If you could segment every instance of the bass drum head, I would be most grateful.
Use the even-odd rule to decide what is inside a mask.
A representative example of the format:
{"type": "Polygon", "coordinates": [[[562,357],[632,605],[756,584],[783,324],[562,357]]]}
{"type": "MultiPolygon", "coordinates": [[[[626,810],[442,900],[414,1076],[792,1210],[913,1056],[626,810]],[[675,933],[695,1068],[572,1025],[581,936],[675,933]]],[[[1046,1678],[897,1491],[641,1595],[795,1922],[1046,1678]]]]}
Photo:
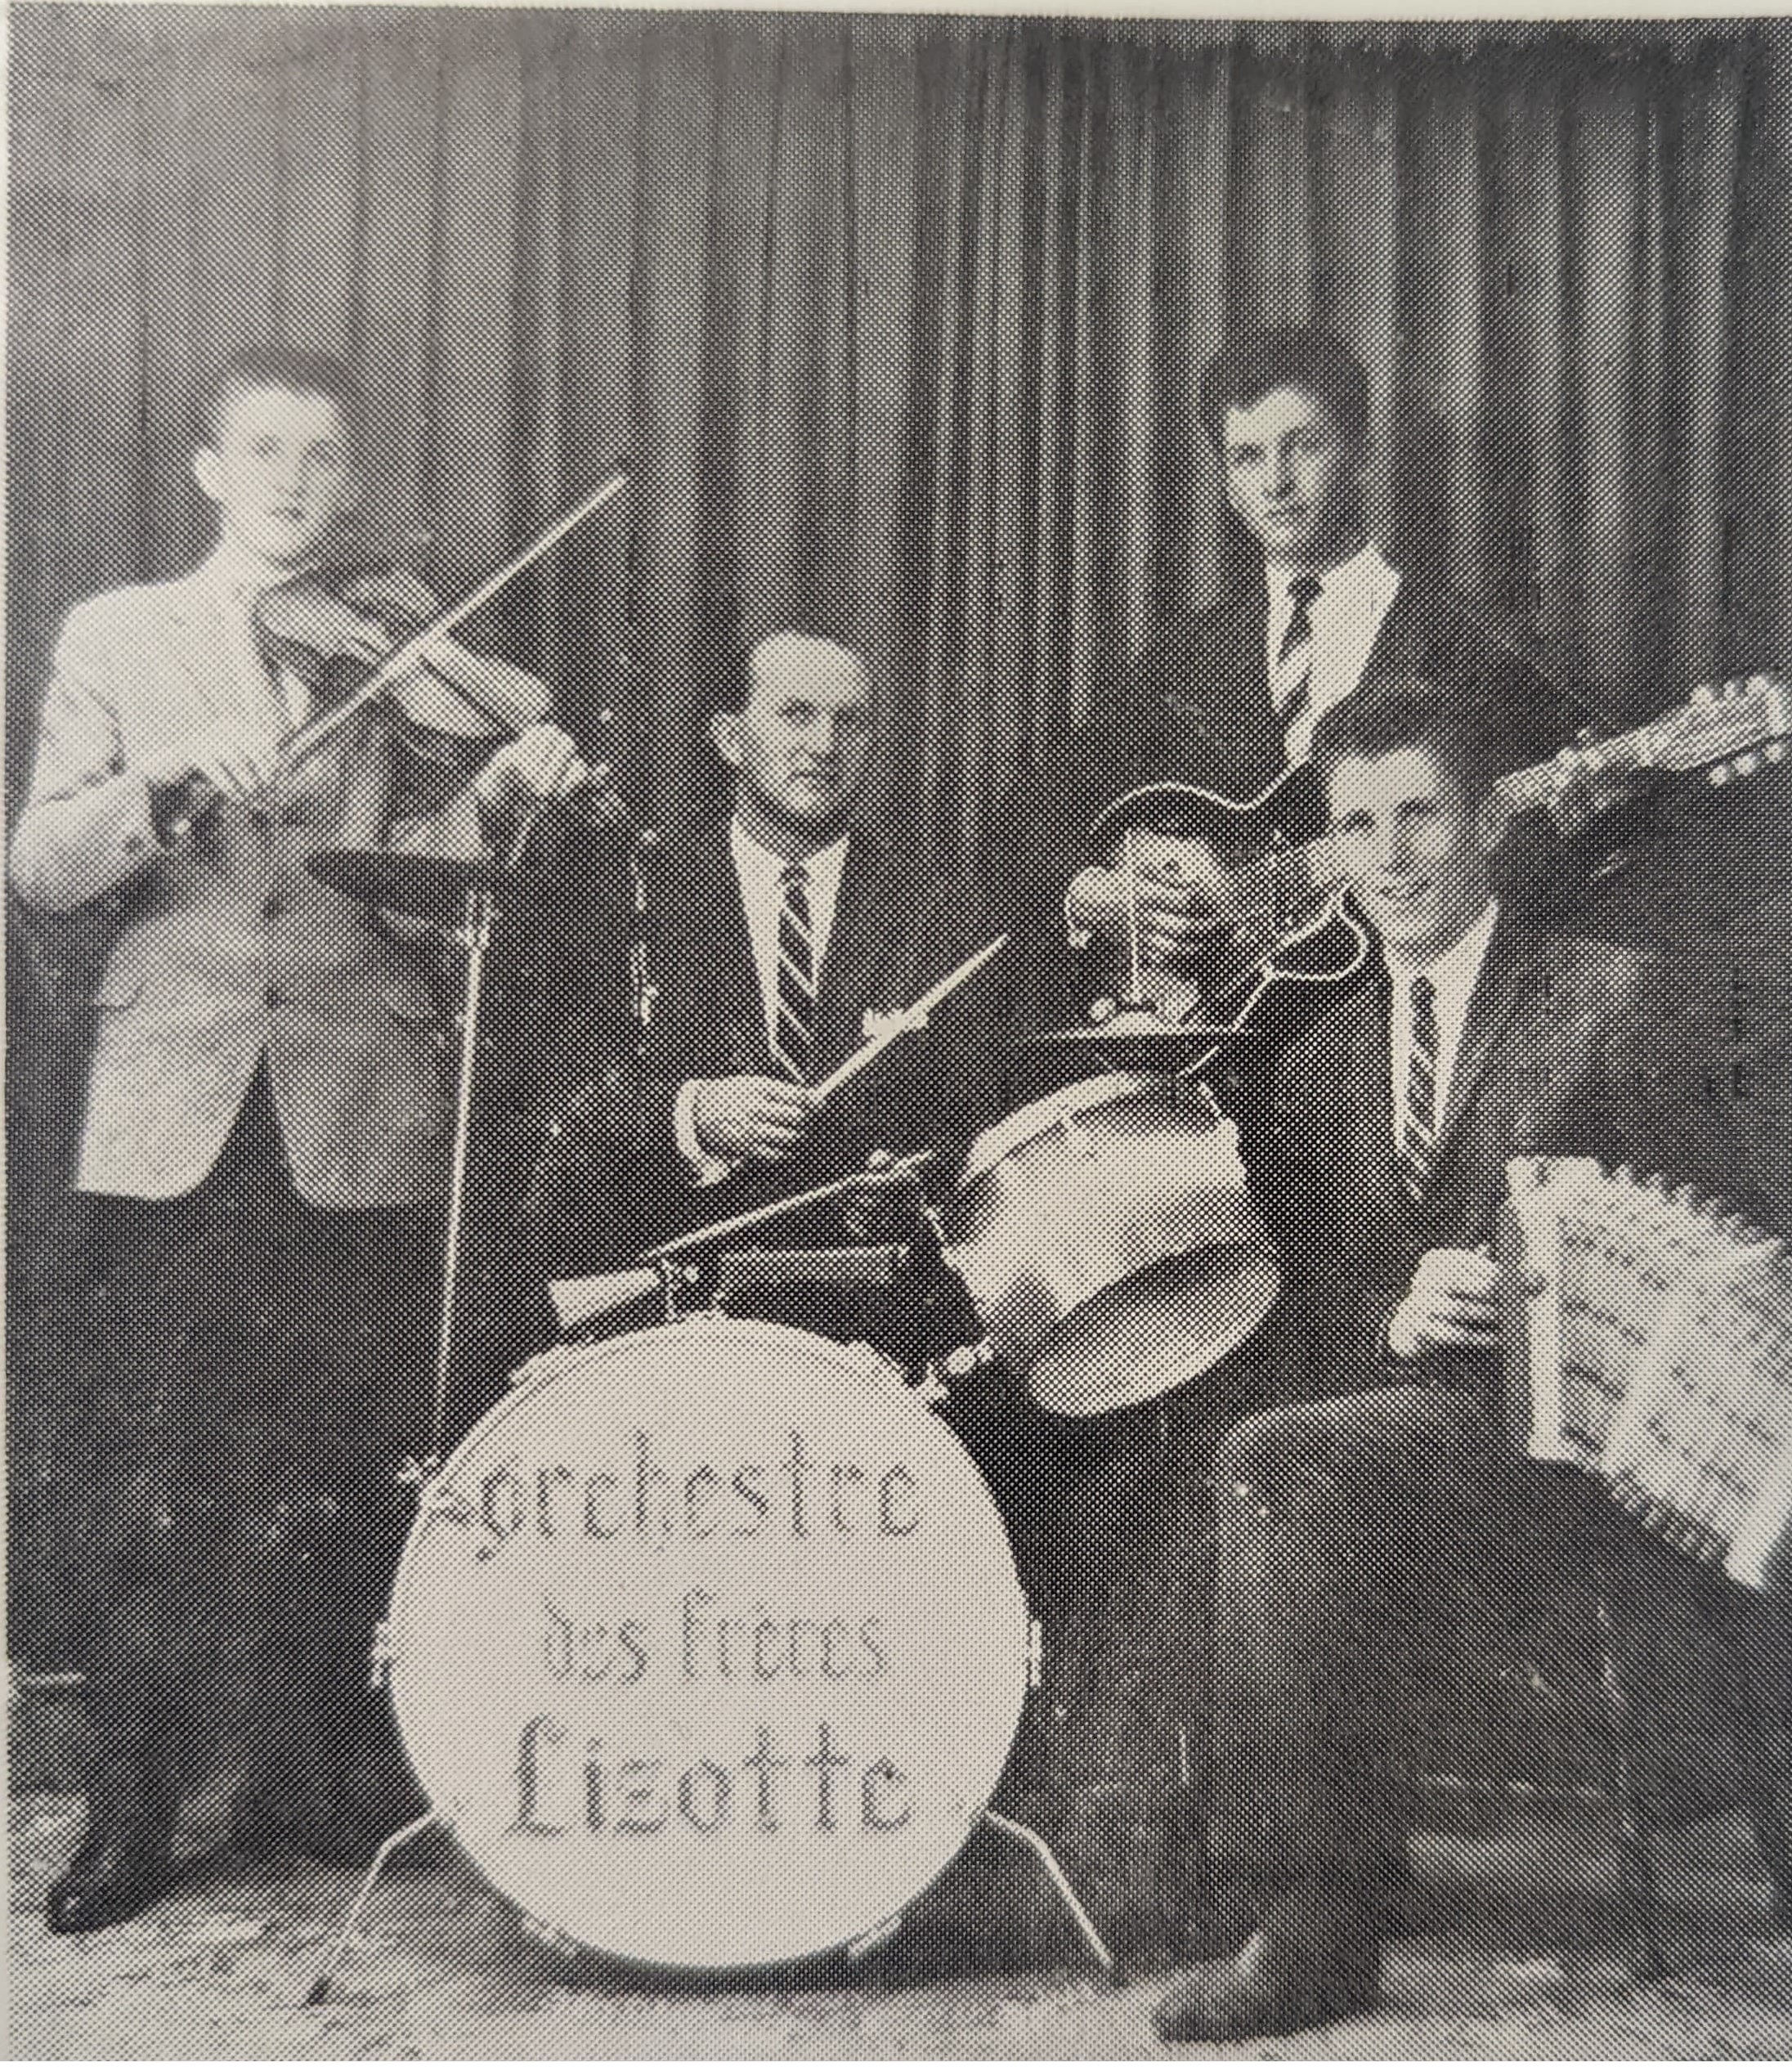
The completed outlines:
{"type": "Polygon", "coordinates": [[[716,1970],[787,1961],[849,1942],[903,1908],[954,1858],[999,1782],[1026,1695],[1028,1616],[1005,1531],[981,1477],[958,1441],[894,1377],[839,1346],[766,1323],[702,1320],[549,1353],[472,1433],[431,1487],[401,1563],[390,1612],[391,1688],[402,1738],[430,1800],[491,1884],[542,1925],[603,1953],[678,1967],[716,1970]]]}

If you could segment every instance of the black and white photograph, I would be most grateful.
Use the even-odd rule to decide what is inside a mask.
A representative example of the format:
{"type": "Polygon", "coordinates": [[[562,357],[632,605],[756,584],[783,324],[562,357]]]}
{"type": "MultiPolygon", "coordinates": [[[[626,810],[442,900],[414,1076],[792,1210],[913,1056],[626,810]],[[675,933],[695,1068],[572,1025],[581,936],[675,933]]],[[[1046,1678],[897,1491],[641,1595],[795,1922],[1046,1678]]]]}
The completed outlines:
{"type": "Polygon", "coordinates": [[[9,2054],[33,2058],[1776,2058],[1792,2040],[1792,22],[370,5],[11,4],[6,10],[6,1339],[9,2054]]]}

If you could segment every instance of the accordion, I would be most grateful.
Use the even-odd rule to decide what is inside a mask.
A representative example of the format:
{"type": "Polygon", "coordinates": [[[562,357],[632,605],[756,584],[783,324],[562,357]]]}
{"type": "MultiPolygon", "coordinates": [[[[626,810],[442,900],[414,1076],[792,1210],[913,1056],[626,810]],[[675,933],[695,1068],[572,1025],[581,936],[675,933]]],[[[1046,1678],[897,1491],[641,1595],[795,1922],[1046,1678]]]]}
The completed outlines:
{"type": "Polygon", "coordinates": [[[1535,1459],[1574,1463],[1599,1477],[1620,1505],[1670,1545],[1750,1586],[1792,1594],[1792,1262],[1783,1243],[1685,1192],[1578,1158],[1516,1158],[1508,1164],[1509,1199],[1499,1217],[1494,1254],[1541,1289],[1512,1299],[1502,1316],[1503,1383],[1510,1427],[1535,1459]]]}

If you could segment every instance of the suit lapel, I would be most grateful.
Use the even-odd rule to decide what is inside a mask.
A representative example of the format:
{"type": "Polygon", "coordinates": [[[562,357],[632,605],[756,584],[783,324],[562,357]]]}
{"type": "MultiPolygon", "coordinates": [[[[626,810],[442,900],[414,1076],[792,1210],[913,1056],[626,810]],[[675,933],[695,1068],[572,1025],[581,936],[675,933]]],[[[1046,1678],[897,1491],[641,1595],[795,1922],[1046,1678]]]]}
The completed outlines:
{"type": "Polygon", "coordinates": [[[221,722],[241,721],[244,706],[230,665],[231,643],[214,581],[206,567],[173,585],[169,593],[168,645],[170,664],[212,718],[221,722]]]}
{"type": "Polygon", "coordinates": [[[174,586],[171,597],[170,643],[173,662],[197,698],[213,716],[237,729],[280,740],[288,729],[286,714],[275,688],[258,663],[245,651],[244,628],[230,623],[220,595],[217,576],[209,563],[174,586]]]}
{"type": "Polygon", "coordinates": [[[1349,1045],[1351,1059],[1345,1072],[1354,1109],[1352,1163],[1367,1182],[1373,1176],[1392,1186],[1395,1168],[1395,1121],[1391,1092],[1389,987],[1384,966],[1373,981],[1367,983],[1350,1007],[1354,1015],[1349,1045]]]}
{"type": "Polygon", "coordinates": [[[1520,1002],[1532,986],[1535,974],[1512,934],[1503,926],[1496,930],[1471,1000],[1437,1136],[1434,1170],[1441,1167],[1457,1141],[1481,1079],[1520,1002]]]}
{"type": "Polygon", "coordinates": [[[669,975],[683,1001],[681,1045],[689,1050],[693,1065],[706,1070],[714,1066],[706,1058],[723,1049],[728,1071],[767,1074],[773,1069],[750,938],[725,822],[719,832],[692,837],[687,872],[674,864],[662,894],[668,900],[668,919],[661,939],[669,975]]]}
{"type": "Polygon", "coordinates": [[[816,1075],[826,1074],[861,1043],[865,1010],[874,1002],[889,948],[903,922],[905,886],[897,879],[879,850],[867,840],[855,834],[848,849],[827,948],[820,971],[817,1006],[816,1075]]]}

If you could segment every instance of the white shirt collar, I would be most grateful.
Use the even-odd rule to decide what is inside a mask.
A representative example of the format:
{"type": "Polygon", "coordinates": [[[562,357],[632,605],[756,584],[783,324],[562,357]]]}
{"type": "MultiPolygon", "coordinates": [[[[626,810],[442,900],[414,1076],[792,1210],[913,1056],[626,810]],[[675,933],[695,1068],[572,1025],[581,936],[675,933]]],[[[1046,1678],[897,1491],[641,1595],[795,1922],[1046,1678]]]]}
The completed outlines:
{"type": "MultiPolygon", "coordinates": [[[[1314,640],[1304,707],[1286,729],[1284,747],[1292,764],[1306,757],[1318,719],[1353,692],[1363,676],[1401,579],[1371,540],[1346,561],[1318,576],[1323,588],[1309,608],[1314,640]]],[[[1306,571],[1266,563],[1268,591],[1266,664],[1274,692],[1278,658],[1296,607],[1288,592],[1289,584],[1306,571]]]]}
{"type": "Polygon", "coordinates": [[[1440,1001],[1453,996],[1466,1002],[1477,980],[1498,916],[1498,900],[1490,900],[1474,922],[1448,949],[1426,964],[1406,963],[1384,948],[1384,956],[1396,991],[1409,990],[1415,978],[1427,975],[1440,1001]]]}
{"type": "MultiPolygon", "coordinates": [[[[759,883],[780,884],[785,870],[792,864],[791,858],[778,854],[752,837],[737,814],[730,820],[730,842],[735,864],[743,880],[759,883]]],[[[836,842],[809,855],[798,858],[813,884],[829,880],[836,885],[849,843],[849,836],[844,836],[836,842]]]]}
{"type": "Polygon", "coordinates": [[[1349,558],[1326,571],[1297,568],[1266,561],[1266,580],[1272,609],[1290,610],[1288,591],[1291,583],[1304,574],[1315,574],[1322,585],[1322,599],[1351,594],[1363,597],[1377,590],[1394,571],[1372,539],[1349,558]]]}
{"type": "Polygon", "coordinates": [[[224,533],[202,567],[202,576],[213,585],[217,594],[225,603],[253,603],[269,590],[299,577],[315,563],[288,565],[269,561],[248,549],[230,534],[224,533]]]}

